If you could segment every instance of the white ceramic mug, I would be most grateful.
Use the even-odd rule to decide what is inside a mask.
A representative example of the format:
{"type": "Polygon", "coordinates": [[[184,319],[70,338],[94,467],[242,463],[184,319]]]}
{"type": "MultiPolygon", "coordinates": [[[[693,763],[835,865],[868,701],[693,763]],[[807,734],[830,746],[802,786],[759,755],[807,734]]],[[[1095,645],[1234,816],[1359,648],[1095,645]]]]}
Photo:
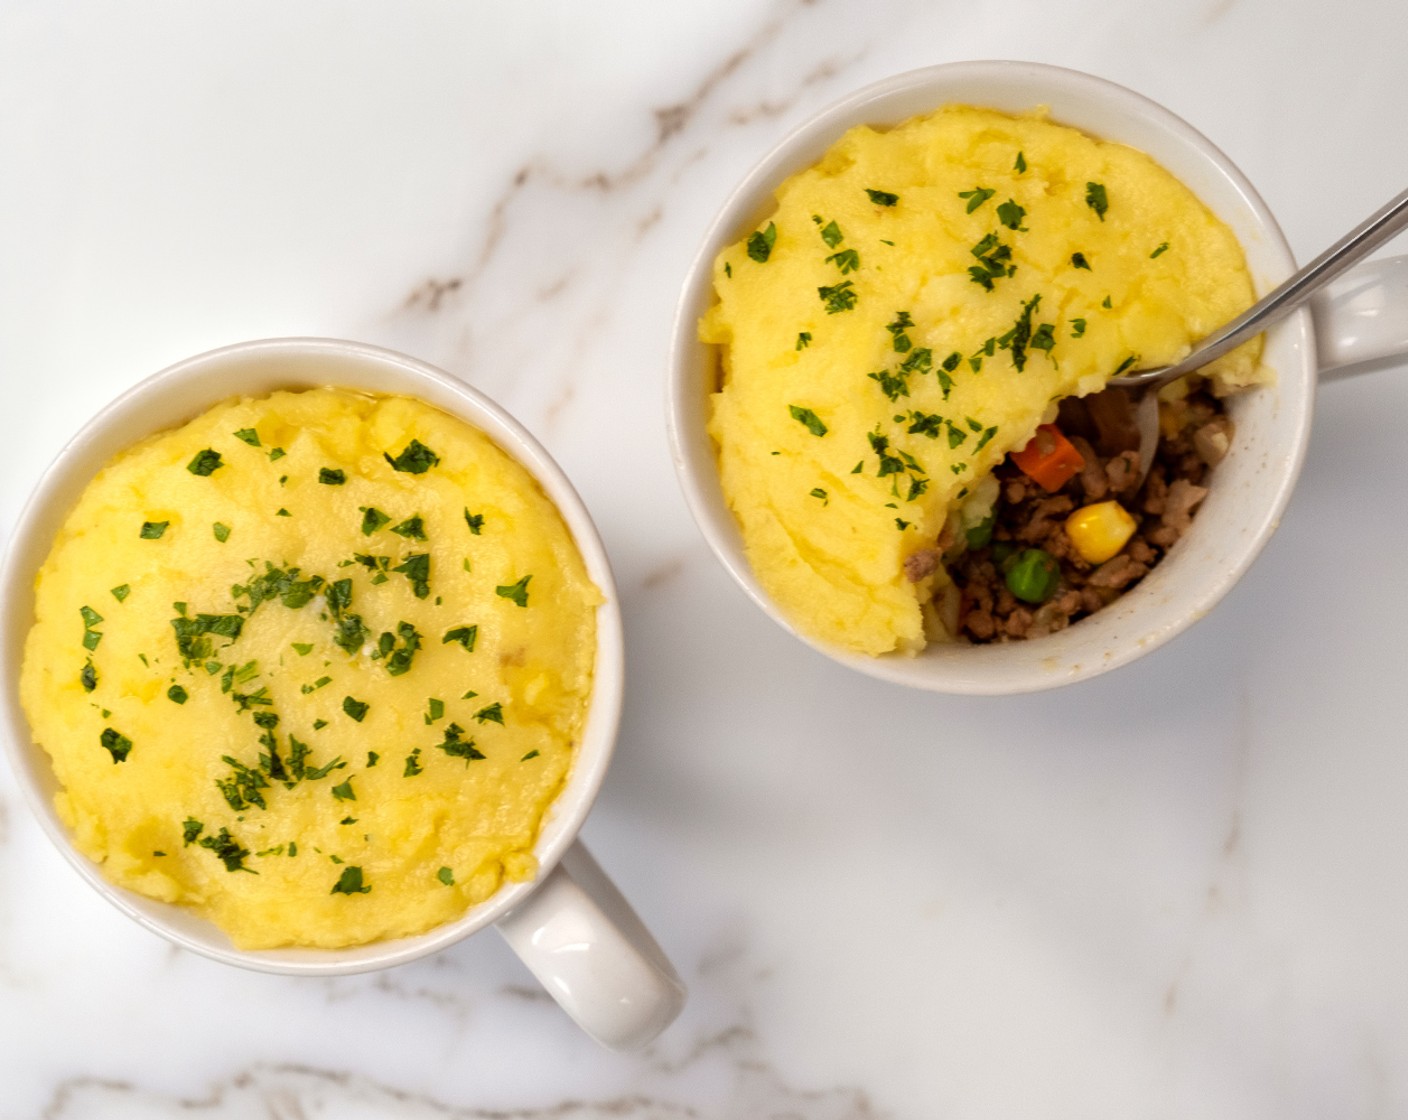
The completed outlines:
{"type": "MultiPolygon", "coordinates": [[[[1260,295],[1295,271],[1291,251],[1271,214],[1246,178],[1209,140],[1165,108],[1125,88],[1081,72],[1026,62],[982,61],[948,64],[906,73],[859,90],[800,126],[772,149],[725,202],[690,268],[674,324],[668,406],[673,458],[688,504],[713,551],[743,589],[778,623],[830,657],[868,675],[930,691],[982,694],[1023,693],[1076,682],[1128,663],[1163,644],[1206,614],[1241,577],[1274,532],[1296,481],[1307,446],[1320,349],[1319,379],[1350,365],[1359,370],[1408,352],[1408,257],[1376,262],[1351,270],[1315,299],[1313,310],[1302,309],[1267,332],[1263,360],[1275,373],[1275,384],[1227,400],[1237,435],[1190,530],[1135,588],[1099,612],[1060,632],[1034,640],[998,644],[932,643],[921,654],[869,657],[825,645],[798,632],[760,585],[746,558],[740,532],[721,492],[714,448],[707,433],[708,395],[717,387],[717,356],[698,340],[698,321],[713,300],[712,267],[717,253],[762,222],[774,207],[772,192],[786,177],[815,163],[846,130],[856,125],[891,126],[954,102],[1016,113],[1047,105],[1054,121],[1145,151],[1183,182],[1231,228],[1241,243],[1260,295]]],[[[1364,215],[1345,214],[1346,230],[1364,215]]]]}
{"type": "Polygon", "coordinates": [[[318,339],[275,339],[236,345],[191,358],[148,378],[110,404],[63,448],[21,514],[0,579],[0,721],[14,771],[46,833],[88,883],[129,917],[183,947],[221,961],[266,972],[321,976],[369,971],[411,961],[494,925],[572,1018],[599,1041],[619,1050],[644,1045],[668,1025],[682,1008],[686,989],[655,941],[576,837],[596,797],[614,748],[623,693],[622,626],[612,570],[593,522],[567,477],[536,440],[495,403],[443,371],[402,355],[357,343],[318,339]],[[46,753],[34,745],[18,699],[18,680],[24,642],[34,620],[34,581],[59,529],[90,480],[107,461],[146,436],[180,425],[225,398],[326,385],[417,398],[479,428],[529,472],[559,509],[604,600],[598,611],[594,683],[584,733],[566,786],[550,808],[534,850],[540,869],[536,880],[507,884],[460,919],[412,937],[336,950],[298,948],[250,951],[236,949],[218,928],[190,911],[132,893],[108,883],[95,864],[75,849],[53,806],[57,784],[46,753]]]}

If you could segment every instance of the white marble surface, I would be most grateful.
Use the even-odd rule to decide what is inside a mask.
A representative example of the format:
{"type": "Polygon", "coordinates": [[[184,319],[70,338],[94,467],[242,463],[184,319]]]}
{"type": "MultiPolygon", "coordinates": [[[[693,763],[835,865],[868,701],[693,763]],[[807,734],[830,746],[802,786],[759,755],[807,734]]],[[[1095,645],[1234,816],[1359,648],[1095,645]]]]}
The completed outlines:
{"type": "Polygon", "coordinates": [[[0,1118],[168,1117],[831,1120],[961,1117],[1371,1118],[1408,1115],[1408,783],[1405,590],[1408,385],[1397,370],[1325,389],[1306,473],[1277,539],[1232,596],[1191,633],[1125,671],[1053,694],[997,702],[916,695],[850,674],[787,637],[747,602],[708,555],[679,498],[662,435],[662,371],[674,296],[703,227],[737,178],[789,127],[856,85],[920,64],[979,57],[1031,58],[1084,68],[1153,95],[1209,133],[1253,177],[1304,259],[1408,182],[1401,0],[1193,0],[1143,5],[1091,0],[479,4],[442,0],[208,3],[5,0],[0,18],[0,539],[47,461],[90,412],[132,383],[177,358],[235,340],[297,332],[350,337],[401,348],[466,377],[513,409],[560,458],[598,519],[622,583],[631,654],[624,741],[586,837],[659,936],[693,989],[684,1017],[645,1054],[613,1056],[579,1035],[493,934],[384,975],[306,982],[240,972],[171,950],[94,897],[48,845],[0,769],[0,1118]]]}

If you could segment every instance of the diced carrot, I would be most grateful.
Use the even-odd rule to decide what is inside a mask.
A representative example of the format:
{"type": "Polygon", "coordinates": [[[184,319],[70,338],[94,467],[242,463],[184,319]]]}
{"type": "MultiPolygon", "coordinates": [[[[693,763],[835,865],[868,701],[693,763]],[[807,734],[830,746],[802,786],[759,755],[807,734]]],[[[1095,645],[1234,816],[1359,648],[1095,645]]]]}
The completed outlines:
{"type": "Polygon", "coordinates": [[[1011,453],[1010,457],[1015,465],[1048,492],[1059,490],[1084,467],[1085,463],[1080,453],[1055,425],[1045,424],[1039,426],[1033,439],[1022,449],[1011,453]]]}

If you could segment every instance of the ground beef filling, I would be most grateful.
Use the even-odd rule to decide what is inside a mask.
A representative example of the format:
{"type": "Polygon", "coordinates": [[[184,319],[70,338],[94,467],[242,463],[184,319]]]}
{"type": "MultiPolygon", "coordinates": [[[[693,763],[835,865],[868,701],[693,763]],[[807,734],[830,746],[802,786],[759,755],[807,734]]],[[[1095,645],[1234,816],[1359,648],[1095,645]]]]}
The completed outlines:
{"type": "Polygon", "coordinates": [[[1161,437],[1154,462],[1142,484],[1137,434],[1127,400],[1111,410],[1108,399],[1092,408],[1090,402],[1063,402],[1058,425],[1080,452],[1086,466],[1059,491],[1048,493],[1007,460],[993,472],[1001,485],[991,543],[965,552],[950,563],[950,574],[960,591],[959,630],[962,635],[978,643],[1037,637],[1059,630],[1109,604],[1140,581],[1187,529],[1206,492],[1207,476],[1229,447],[1233,428],[1221,401],[1205,391],[1194,391],[1182,401],[1161,405],[1161,437]],[[1078,553],[1065,531],[1065,519],[1081,505],[1116,500],[1137,519],[1138,527],[1122,550],[1104,563],[1093,565],[1078,553]],[[1007,587],[1003,565],[1016,551],[1042,548],[1059,562],[1060,578],[1055,594],[1038,606],[1020,601],[1007,587]]]}

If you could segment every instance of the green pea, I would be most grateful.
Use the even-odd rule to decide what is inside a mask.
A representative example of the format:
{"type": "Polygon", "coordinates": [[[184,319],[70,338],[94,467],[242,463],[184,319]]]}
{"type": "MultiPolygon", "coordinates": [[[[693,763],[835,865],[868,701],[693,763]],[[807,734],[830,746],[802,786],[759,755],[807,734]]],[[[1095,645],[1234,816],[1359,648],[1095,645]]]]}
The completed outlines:
{"type": "Polygon", "coordinates": [[[988,545],[991,541],[993,534],[997,515],[990,513],[982,522],[966,530],[966,541],[969,549],[979,549],[988,545]]]}
{"type": "Polygon", "coordinates": [[[1031,604],[1045,603],[1056,592],[1060,579],[1059,564],[1053,556],[1041,549],[1026,549],[1018,555],[1005,577],[1006,586],[1016,598],[1031,604]]]}

